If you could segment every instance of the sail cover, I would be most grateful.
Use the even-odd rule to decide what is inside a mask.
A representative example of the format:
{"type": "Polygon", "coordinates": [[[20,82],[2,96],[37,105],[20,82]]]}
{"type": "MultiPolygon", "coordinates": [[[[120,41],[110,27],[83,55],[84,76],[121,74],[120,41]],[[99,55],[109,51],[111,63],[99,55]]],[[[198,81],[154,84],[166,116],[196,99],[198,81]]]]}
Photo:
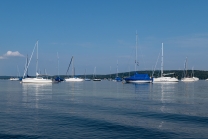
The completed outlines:
{"type": "Polygon", "coordinates": [[[143,80],[152,80],[149,76],[148,74],[141,74],[135,73],[134,75],[123,79],[127,80],[125,81],[130,81],[143,80]]]}

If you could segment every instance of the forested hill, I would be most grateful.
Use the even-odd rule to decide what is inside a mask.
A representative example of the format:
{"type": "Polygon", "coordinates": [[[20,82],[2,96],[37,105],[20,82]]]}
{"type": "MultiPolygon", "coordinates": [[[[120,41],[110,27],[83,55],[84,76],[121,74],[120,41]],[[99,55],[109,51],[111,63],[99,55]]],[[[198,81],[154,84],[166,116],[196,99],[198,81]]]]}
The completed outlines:
{"type": "MultiPolygon", "coordinates": [[[[194,74],[195,77],[197,77],[202,80],[207,79],[208,79],[208,71],[198,70],[194,70],[192,73],[192,70],[188,70],[187,73],[188,76],[190,77],[194,74]]],[[[173,77],[172,76],[179,78],[177,79],[181,79],[184,75],[184,71],[182,70],[164,70],[164,74],[171,73],[175,73],[167,76],[173,77]]],[[[98,75],[95,76],[98,78],[105,79],[106,77],[106,79],[110,78],[114,78],[116,77],[116,73],[112,73],[114,74],[98,75]]],[[[132,76],[135,72],[133,71],[129,72],[118,73],[118,76],[123,78],[124,77],[132,76]]],[[[152,76],[152,71],[138,71],[138,73],[146,73],[150,75],[148,76],[152,76]]],[[[155,71],[153,77],[159,77],[161,73],[159,72],[161,71],[155,71]]],[[[0,76],[0,79],[8,79],[14,76],[0,76]]],[[[86,75],[86,78],[90,78],[92,79],[93,77],[93,75],[91,74],[87,75],[86,75]]],[[[48,76],[48,78],[52,78],[56,77],[56,75],[52,76],[50,76],[52,75],[48,76]]],[[[82,78],[85,78],[85,77],[84,75],[76,75],[82,78]]],[[[61,75],[62,79],[63,78],[67,77],[65,75],[61,75]]]]}

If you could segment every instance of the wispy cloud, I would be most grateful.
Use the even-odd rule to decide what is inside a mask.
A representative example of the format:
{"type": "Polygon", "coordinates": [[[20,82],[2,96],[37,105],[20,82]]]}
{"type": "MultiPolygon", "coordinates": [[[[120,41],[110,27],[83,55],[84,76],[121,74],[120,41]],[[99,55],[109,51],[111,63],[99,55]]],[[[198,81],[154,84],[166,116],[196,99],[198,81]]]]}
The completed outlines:
{"type": "Polygon", "coordinates": [[[0,56],[0,59],[6,59],[10,57],[24,57],[24,55],[23,55],[17,51],[11,52],[13,51],[7,51],[7,53],[2,56],[0,56]]]}
{"type": "Polygon", "coordinates": [[[208,43],[208,34],[193,34],[191,35],[185,36],[181,36],[173,38],[171,38],[167,41],[170,43],[174,44],[179,47],[186,47],[188,48],[193,47],[197,48],[202,47],[207,47],[208,43]]]}

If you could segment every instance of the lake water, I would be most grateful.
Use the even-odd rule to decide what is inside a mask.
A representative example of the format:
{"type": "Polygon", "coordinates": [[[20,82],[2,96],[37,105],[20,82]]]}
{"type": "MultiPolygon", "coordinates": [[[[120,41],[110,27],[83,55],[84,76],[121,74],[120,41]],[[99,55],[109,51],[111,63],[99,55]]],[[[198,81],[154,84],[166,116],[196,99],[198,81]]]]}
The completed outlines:
{"type": "Polygon", "coordinates": [[[122,139],[157,138],[208,138],[208,82],[204,81],[200,81],[189,83],[185,83],[181,82],[177,83],[163,84],[159,83],[155,84],[125,84],[108,81],[95,82],[91,81],[73,83],[65,82],[54,84],[22,84],[16,81],[12,81],[0,80],[0,138],[6,139],[10,138],[27,139],[25,138],[35,139],[44,138],[51,139],[74,138],[72,139],[87,138],[91,139],[114,138],[122,139]]]}

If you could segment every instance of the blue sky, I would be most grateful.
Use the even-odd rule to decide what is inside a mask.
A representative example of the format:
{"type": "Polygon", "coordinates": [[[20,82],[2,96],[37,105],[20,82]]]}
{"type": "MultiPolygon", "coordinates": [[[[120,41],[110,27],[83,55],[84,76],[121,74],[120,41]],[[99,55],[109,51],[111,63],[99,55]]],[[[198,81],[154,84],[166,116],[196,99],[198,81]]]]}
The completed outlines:
{"type": "MultiPolygon", "coordinates": [[[[119,72],[134,70],[135,49],[136,41],[136,30],[138,33],[138,57],[139,65],[138,70],[150,70],[154,67],[161,49],[161,43],[164,43],[164,70],[175,69],[183,69],[185,58],[188,57],[188,69],[193,68],[199,70],[208,70],[208,66],[206,62],[208,58],[207,51],[208,53],[208,0],[162,0],[158,1],[154,0],[82,0],[22,0],[18,1],[14,0],[0,0],[0,75],[17,75],[17,65],[22,76],[27,54],[30,56],[37,40],[39,40],[39,69],[43,72],[45,68],[47,73],[51,75],[57,74],[57,51],[59,54],[59,60],[60,64],[59,68],[60,74],[65,74],[69,63],[72,56],[74,56],[74,62],[76,74],[84,74],[85,68],[88,74],[92,74],[96,66],[96,74],[107,74],[116,72],[117,59],[119,72]]],[[[29,75],[35,75],[35,54],[29,66],[29,75]]],[[[160,69],[160,58],[156,68],[160,69]]]]}

